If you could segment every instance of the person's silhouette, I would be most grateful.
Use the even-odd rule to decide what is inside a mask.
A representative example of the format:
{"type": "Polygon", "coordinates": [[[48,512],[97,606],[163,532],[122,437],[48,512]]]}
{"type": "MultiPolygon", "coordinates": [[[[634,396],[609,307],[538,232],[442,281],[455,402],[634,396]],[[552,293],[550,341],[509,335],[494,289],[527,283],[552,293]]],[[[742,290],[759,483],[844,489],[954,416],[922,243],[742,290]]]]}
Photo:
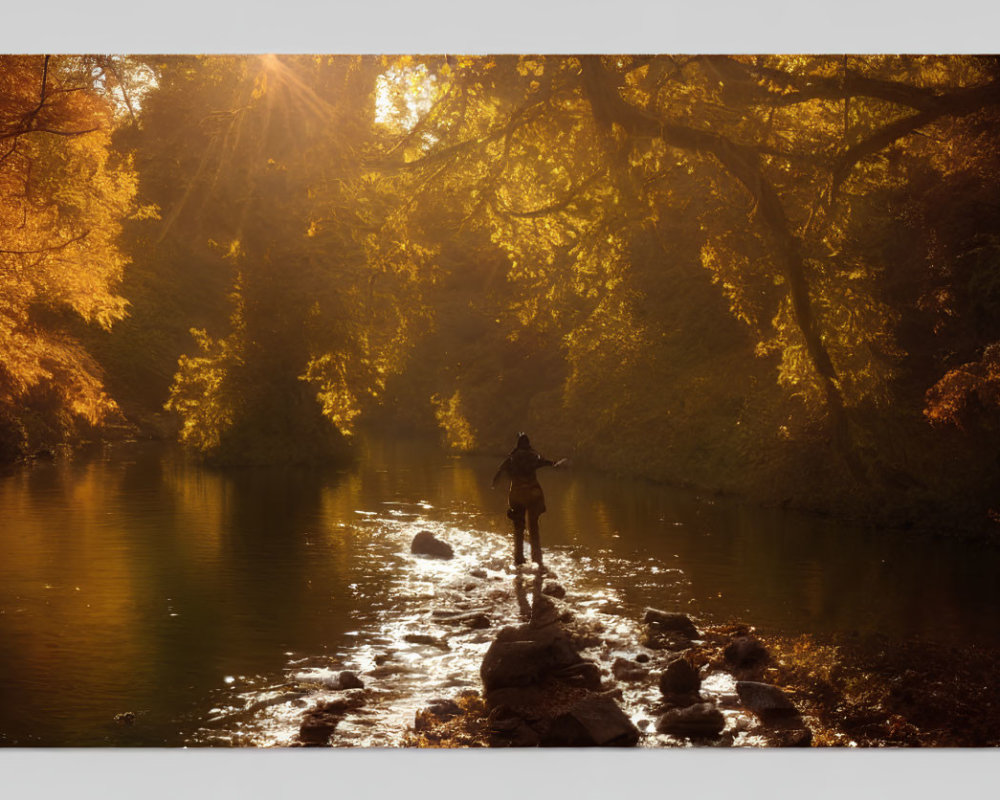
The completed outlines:
{"type": "Polygon", "coordinates": [[[507,516],[512,522],[515,536],[514,549],[514,561],[516,565],[524,564],[524,534],[527,521],[531,550],[531,558],[543,570],[538,519],[546,509],[543,491],[536,477],[536,469],[548,466],[558,467],[564,463],[565,459],[555,462],[544,458],[532,449],[527,435],[523,432],[518,434],[515,447],[499,467],[491,483],[495,487],[502,474],[506,473],[510,480],[507,516]]]}

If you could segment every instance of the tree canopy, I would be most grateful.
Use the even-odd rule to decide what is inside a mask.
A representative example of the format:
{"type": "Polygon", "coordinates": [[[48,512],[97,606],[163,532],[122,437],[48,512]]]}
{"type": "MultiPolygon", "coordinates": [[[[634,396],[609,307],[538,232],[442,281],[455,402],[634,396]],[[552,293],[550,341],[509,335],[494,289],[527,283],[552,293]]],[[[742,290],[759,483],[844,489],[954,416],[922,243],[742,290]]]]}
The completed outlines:
{"type": "Polygon", "coordinates": [[[80,423],[95,425],[116,407],[102,388],[100,367],[66,330],[65,317],[70,313],[106,329],[126,314],[127,300],[116,292],[127,260],[117,241],[123,220],[133,213],[136,177],[128,157],[115,152],[110,140],[115,126],[115,104],[95,86],[92,61],[82,58],[38,56],[1,56],[0,65],[0,349],[0,446],[8,456],[45,442],[47,431],[67,432],[80,423]],[[26,408],[45,411],[39,414],[25,413],[26,408]]]}
{"type": "Polygon", "coordinates": [[[179,56],[131,59],[10,57],[3,67],[3,237],[5,414],[46,401],[93,423],[113,407],[94,359],[64,331],[67,312],[106,328],[132,311],[109,335],[84,337],[128,409],[167,405],[185,442],[218,463],[263,463],[340,458],[358,425],[441,431],[446,444],[461,450],[499,447],[514,430],[531,426],[601,466],[803,504],[833,505],[862,491],[870,513],[887,491],[909,508],[980,508],[996,482],[997,258],[999,60],[986,56],[716,55],[516,56],[179,56]]]}

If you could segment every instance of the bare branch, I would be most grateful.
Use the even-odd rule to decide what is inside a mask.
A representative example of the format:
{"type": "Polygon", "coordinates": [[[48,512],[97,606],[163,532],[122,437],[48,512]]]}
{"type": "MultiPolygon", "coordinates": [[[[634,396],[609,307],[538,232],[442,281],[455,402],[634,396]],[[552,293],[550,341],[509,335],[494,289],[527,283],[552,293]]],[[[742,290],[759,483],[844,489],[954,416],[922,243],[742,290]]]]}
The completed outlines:
{"type": "Polygon", "coordinates": [[[572,186],[564,198],[549,205],[529,211],[514,211],[503,203],[503,213],[509,216],[519,218],[531,218],[543,216],[566,209],[581,193],[598,179],[603,173],[604,169],[599,169],[590,176],[576,185],[572,186]]]}
{"type": "Polygon", "coordinates": [[[80,241],[87,237],[91,231],[89,229],[79,235],[59,244],[51,246],[33,249],[20,250],[0,249],[0,254],[19,255],[26,255],[43,253],[61,250],[76,242],[80,241]]]}

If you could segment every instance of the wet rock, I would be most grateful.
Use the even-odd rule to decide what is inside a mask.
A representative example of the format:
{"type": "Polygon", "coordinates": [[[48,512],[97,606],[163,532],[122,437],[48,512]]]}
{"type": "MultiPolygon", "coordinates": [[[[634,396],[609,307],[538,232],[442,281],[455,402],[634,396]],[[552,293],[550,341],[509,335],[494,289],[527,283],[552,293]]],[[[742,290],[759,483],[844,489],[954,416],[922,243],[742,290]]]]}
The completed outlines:
{"type": "Polygon", "coordinates": [[[638,742],[639,732],[619,706],[609,697],[598,696],[584,699],[554,718],[541,738],[542,746],[633,746],[638,742]]]}
{"type": "Polygon", "coordinates": [[[782,690],[768,684],[749,681],[737,681],[736,690],[743,705],[766,722],[787,720],[800,717],[798,710],[782,690]]]}
{"type": "Polygon", "coordinates": [[[657,720],[656,728],[658,732],[676,736],[695,739],[700,738],[712,738],[718,736],[725,726],[725,716],[710,703],[698,703],[685,708],[668,711],[657,720]]]}
{"type": "Polygon", "coordinates": [[[663,695],[679,695],[695,693],[700,689],[701,681],[697,672],[685,658],[678,658],[667,664],[659,680],[659,687],[663,695]]]}
{"type": "Polygon", "coordinates": [[[503,730],[491,730],[490,747],[537,747],[540,743],[539,733],[523,720],[510,720],[507,728],[503,730]]]}
{"type": "Polygon", "coordinates": [[[617,680],[631,682],[642,680],[648,676],[649,670],[636,663],[620,657],[614,660],[612,667],[612,673],[617,680]]]}
{"type": "Polygon", "coordinates": [[[114,716],[114,721],[122,725],[126,725],[130,726],[134,724],[136,719],[136,713],[129,711],[119,713],[114,716]]]}
{"type": "Polygon", "coordinates": [[[411,544],[411,553],[445,559],[451,559],[454,555],[454,551],[450,544],[438,539],[429,531],[420,531],[414,538],[411,544]]]}
{"type": "Polygon", "coordinates": [[[491,713],[488,720],[490,731],[502,735],[509,735],[520,725],[524,724],[524,720],[516,714],[513,710],[504,706],[500,706],[493,710],[497,713],[491,713]]]}
{"type": "Polygon", "coordinates": [[[311,713],[343,715],[364,705],[366,701],[365,692],[360,690],[353,690],[351,691],[346,691],[335,699],[321,702],[314,706],[311,713]]]}
{"type": "Polygon", "coordinates": [[[639,663],[648,663],[650,660],[650,656],[644,653],[640,653],[636,655],[634,660],[639,663]]]}
{"type": "Polygon", "coordinates": [[[546,627],[558,622],[559,614],[554,604],[549,598],[542,595],[536,595],[531,609],[530,625],[534,628],[541,628],[546,627]]]}
{"type": "Polygon", "coordinates": [[[385,664],[393,658],[392,653],[379,653],[374,656],[374,662],[376,666],[381,666],[385,664]]]}
{"type": "Polygon", "coordinates": [[[496,716],[513,715],[530,720],[540,718],[541,710],[548,699],[549,693],[544,689],[536,685],[517,687],[510,687],[494,690],[488,694],[488,705],[495,710],[499,710],[496,716]]]}
{"type": "Polygon", "coordinates": [[[490,733],[490,747],[525,747],[536,746],[541,742],[538,734],[516,710],[506,706],[499,706],[488,716],[488,721],[490,733]]]}
{"type": "Polygon", "coordinates": [[[364,682],[354,673],[350,671],[341,671],[338,676],[338,684],[340,689],[364,689],[364,682]]]}
{"type": "Polygon", "coordinates": [[[326,745],[342,717],[328,714],[309,714],[301,723],[299,731],[299,739],[303,744],[314,746],[326,745]]]}
{"type": "Polygon", "coordinates": [[[487,579],[487,573],[485,570],[477,568],[470,571],[470,575],[477,578],[483,579],[487,579]]]}
{"type": "Polygon", "coordinates": [[[759,640],[751,636],[736,637],[724,650],[723,655],[727,665],[737,669],[752,669],[767,664],[770,659],[768,651],[759,640]]]}
{"type": "Polygon", "coordinates": [[[541,590],[543,594],[561,599],[565,597],[566,591],[564,587],[553,581],[547,581],[541,590]]]}
{"type": "Polygon", "coordinates": [[[689,617],[685,614],[677,612],[667,612],[647,607],[643,621],[659,630],[677,632],[690,639],[696,639],[700,637],[698,631],[689,617]]]}
{"type": "Polygon", "coordinates": [[[346,713],[364,704],[364,692],[348,692],[334,700],[322,702],[307,711],[300,726],[299,733],[299,739],[302,744],[309,746],[325,745],[346,713]]]}
{"type": "Polygon", "coordinates": [[[480,673],[487,694],[496,689],[517,686],[525,686],[539,682],[549,673],[584,662],[583,660],[563,636],[534,636],[532,630],[505,628],[498,635],[484,657],[480,673]]]}
{"type": "Polygon", "coordinates": [[[600,668],[594,662],[584,661],[552,672],[551,676],[570,686],[597,691],[601,689],[602,679],[600,668]]]}
{"type": "Polygon", "coordinates": [[[465,617],[461,623],[473,629],[483,629],[491,627],[492,623],[490,618],[484,614],[476,614],[470,617],[465,617]]]}

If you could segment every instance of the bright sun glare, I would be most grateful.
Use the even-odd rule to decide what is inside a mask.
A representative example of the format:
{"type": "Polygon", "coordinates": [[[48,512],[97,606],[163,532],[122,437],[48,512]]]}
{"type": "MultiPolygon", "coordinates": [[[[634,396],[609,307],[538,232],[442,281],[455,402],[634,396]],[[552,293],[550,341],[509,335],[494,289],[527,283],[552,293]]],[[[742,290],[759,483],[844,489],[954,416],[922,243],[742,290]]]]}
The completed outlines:
{"type": "Polygon", "coordinates": [[[393,67],[380,75],[376,82],[375,119],[377,124],[397,126],[406,131],[412,130],[419,120],[431,107],[437,82],[436,76],[430,73],[426,65],[420,64],[415,66],[393,67]]]}

